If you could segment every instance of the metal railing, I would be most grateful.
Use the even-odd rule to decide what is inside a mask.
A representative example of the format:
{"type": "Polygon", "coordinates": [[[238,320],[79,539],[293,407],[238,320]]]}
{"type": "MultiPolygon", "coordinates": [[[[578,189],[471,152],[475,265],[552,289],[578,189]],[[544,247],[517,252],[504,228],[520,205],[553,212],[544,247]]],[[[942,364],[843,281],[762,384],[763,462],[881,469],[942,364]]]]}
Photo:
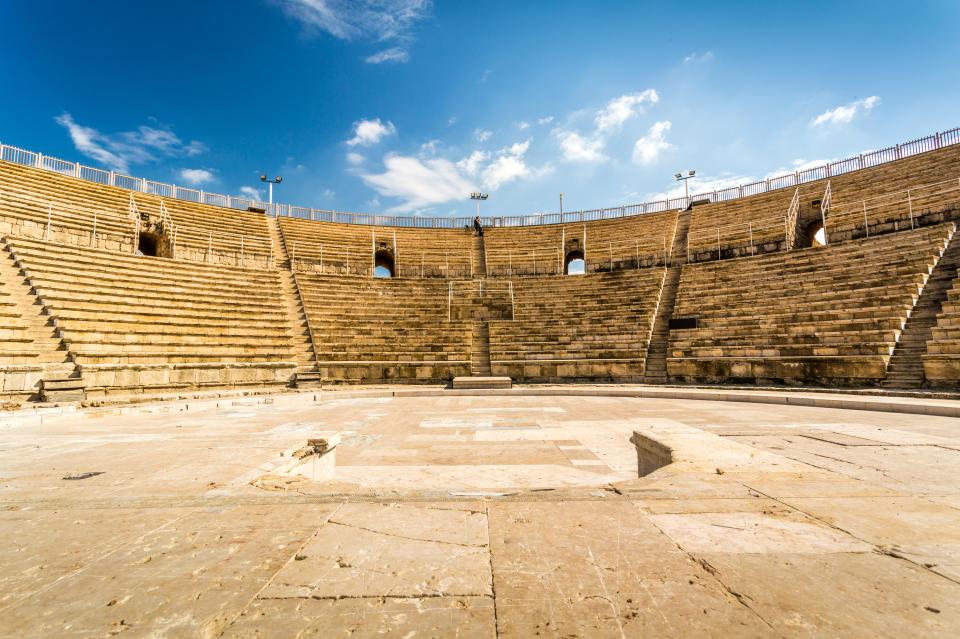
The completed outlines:
{"type": "Polygon", "coordinates": [[[789,247],[790,231],[787,214],[753,220],[690,230],[688,234],[687,249],[687,261],[692,262],[693,258],[703,253],[716,253],[717,259],[722,259],[722,246],[747,246],[751,255],[756,252],[756,244],[783,240],[786,247],[789,247]]]}
{"type": "MultiPolygon", "coordinates": [[[[753,183],[681,197],[616,207],[558,213],[536,213],[527,215],[482,217],[483,225],[491,227],[509,227],[581,222],[619,218],[688,207],[691,202],[699,201],[722,202],[798,185],[867,168],[960,143],[960,127],[958,127],[882,149],[812,168],[769,178],[753,183]]],[[[239,210],[256,209],[276,217],[295,217],[313,220],[353,224],[415,228],[461,228],[471,225],[472,217],[440,217],[394,216],[334,211],[284,204],[270,204],[247,198],[212,193],[120,174],[60,159],[6,144],[0,144],[0,159],[6,161],[50,171],[101,184],[192,202],[239,210]]]]}

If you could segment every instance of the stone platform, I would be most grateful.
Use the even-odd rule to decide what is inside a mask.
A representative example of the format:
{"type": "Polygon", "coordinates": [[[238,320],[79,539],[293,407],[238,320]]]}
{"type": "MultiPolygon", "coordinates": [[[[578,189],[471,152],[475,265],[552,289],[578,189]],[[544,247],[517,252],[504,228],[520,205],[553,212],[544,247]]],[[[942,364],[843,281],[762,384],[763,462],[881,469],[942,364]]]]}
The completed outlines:
{"type": "Polygon", "coordinates": [[[452,382],[452,389],[510,389],[512,386],[512,381],[510,377],[464,377],[455,377],[452,382]]]}
{"type": "Polygon", "coordinates": [[[806,406],[664,398],[567,396],[469,396],[439,389],[434,397],[368,397],[332,392],[266,403],[238,399],[216,409],[104,415],[60,414],[39,422],[0,413],[0,636],[335,637],[954,637],[960,628],[960,420],[952,417],[806,406]],[[334,430],[339,436],[334,478],[320,482],[284,471],[293,451],[334,430]],[[630,439],[659,443],[672,462],[639,478],[638,449],[630,439]]]}

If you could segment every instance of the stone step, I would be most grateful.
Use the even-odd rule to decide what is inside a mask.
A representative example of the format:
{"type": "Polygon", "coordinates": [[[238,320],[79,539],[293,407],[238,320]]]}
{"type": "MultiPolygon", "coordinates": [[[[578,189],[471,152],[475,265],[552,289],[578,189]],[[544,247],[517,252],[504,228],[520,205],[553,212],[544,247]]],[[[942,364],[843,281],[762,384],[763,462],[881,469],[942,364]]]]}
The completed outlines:
{"type": "Polygon", "coordinates": [[[465,377],[460,376],[453,379],[452,386],[453,389],[508,389],[512,387],[512,381],[510,377],[477,376],[465,377]]]}

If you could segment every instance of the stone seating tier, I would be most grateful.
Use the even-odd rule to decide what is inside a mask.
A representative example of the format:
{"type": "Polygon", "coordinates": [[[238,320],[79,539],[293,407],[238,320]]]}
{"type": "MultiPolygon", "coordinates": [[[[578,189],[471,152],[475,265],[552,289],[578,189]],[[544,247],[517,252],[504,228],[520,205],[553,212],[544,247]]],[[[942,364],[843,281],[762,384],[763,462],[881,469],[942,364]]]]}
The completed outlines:
{"type": "Polygon", "coordinates": [[[827,246],[725,261],[684,265],[673,317],[697,317],[698,328],[671,330],[667,370],[672,377],[687,380],[715,381],[731,379],[771,380],[792,382],[869,383],[881,380],[901,331],[929,275],[955,229],[952,223],[827,246]]]}
{"type": "Polygon", "coordinates": [[[635,380],[642,378],[651,332],[652,322],[663,281],[664,269],[646,269],[606,274],[591,274],[580,276],[560,276],[514,280],[514,320],[490,321],[490,354],[492,374],[525,381],[553,381],[581,379],[598,381],[635,380]]]}
{"type": "Polygon", "coordinates": [[[64,341],[79,368],[89,396],[139,390],[157,391],[188,388],[286,385],[292,373],[291,338],[277,272],[251,269],[225,268],[184,261],[128,255],[12,237],[7,241],[42,303],[47,306],[61,330],[64,341]]]}
{"type": "Polygon", "coordinates": [[[321,377],[328,382],[366,382],[392,380],[415,382],[445,382],[470,373],[472,329],[470,322],[456,321],[448,322],[448,282],[440,280],[420,279],[376,279],[368,277],[339,276],[299,273],[298,279],[305,310],[313,333],[321,377]]]}

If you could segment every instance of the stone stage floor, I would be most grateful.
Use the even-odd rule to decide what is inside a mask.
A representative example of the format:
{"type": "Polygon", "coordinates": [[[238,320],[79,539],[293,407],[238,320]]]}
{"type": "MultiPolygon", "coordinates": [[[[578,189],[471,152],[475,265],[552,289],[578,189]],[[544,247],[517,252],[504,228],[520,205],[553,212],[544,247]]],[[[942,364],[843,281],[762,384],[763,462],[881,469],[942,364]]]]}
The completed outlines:
{"type": "Polygon", "coordinates": [[[960,418],[710,401],[597,397],[445,397],[336,399],[313,405],[254,405],[179,414],[120,415],[31,423],[0,419],[0,637],[383,637],[960,637],[960,418]],[[280,454],[320,431],[341,431],[335,480],[320,483],[272,474],[280,454]],[[674,447],[675,463],[638,479],[634,430],[674,447]]]}

